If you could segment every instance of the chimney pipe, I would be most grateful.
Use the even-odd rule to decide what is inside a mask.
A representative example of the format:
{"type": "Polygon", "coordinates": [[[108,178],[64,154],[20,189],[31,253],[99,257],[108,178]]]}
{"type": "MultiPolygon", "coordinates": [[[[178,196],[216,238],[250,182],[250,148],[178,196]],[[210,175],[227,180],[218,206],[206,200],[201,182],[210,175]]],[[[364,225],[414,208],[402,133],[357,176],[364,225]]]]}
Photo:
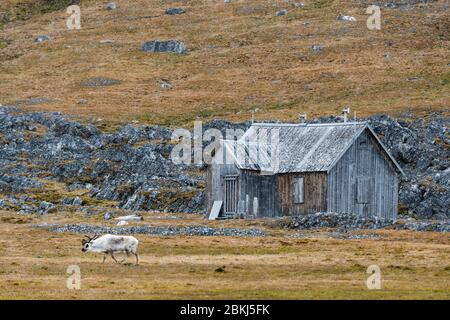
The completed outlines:
{"type": "Polygon", "coordinates": [[[255,113],[259,111],[259,108],[255,108],[257,109],[253,109],[251,112],[251,116],[252,116],[251,122],[254,123],[255,119],[255,113]]]}
{"type": "Polygon", "coordinates": [[[350,108],[348,106],[346,109],[345,107],[342,111],[344,118],[344,122],[347,122],[347,117],[350,112],[350,108]]]}

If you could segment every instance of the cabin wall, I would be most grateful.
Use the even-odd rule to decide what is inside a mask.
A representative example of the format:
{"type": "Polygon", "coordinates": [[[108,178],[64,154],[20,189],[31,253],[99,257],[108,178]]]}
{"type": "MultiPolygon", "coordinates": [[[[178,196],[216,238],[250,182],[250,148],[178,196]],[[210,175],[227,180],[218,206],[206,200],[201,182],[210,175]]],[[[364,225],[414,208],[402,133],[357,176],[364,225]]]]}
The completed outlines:
{"type": "Polygon", "coordinates": [[[366,131],[361,134],[329,173],[328,180],[328,211],[344,213],[348,212],[357,214],[364,217],[375,216],[385,218],[396,219],[398,208],[398,179],[397,174],[391,162],[387,158],[372,135],[366,131]],[[367,141],[366,145],[363,141],[367,141]]]}
{"type": "Polygon", "coordinates": [[[319,212],[323,212],[327,210],[327,172],[315,172],[311,173],[305,172],[307,173],[301,173],[283,174],[278,176],[278,192],[280,200],[281,214],[284,215],[299,215],[319,212]],[[294,203],[294,177],[303,177],[304,185],[304,203],[294,203]]]}
{"type": "Polygon", "coordinates": [[[258,208],[256,217],[275,217],[280,215],[279,198],[277,187],[278,180],[276,175],[262,175],[258,172],[249,170],[242,170],[239,177],[240,189],[240,200],[246,202],[246,208],[248,213],[253,214],[254,210],[254,197],[258,198],[258,208]]]}
{"type": "Polygon", "coordinates": [[[206,174],[206,189],[207,211],[208,216],[209,215],[214,201],[218,201],[223,200],[224,193],[223,184],[223,177],[227,175],[239,175],[239,170],[235,165],[229,164],[212,164],[208,166],[206,174]]]}

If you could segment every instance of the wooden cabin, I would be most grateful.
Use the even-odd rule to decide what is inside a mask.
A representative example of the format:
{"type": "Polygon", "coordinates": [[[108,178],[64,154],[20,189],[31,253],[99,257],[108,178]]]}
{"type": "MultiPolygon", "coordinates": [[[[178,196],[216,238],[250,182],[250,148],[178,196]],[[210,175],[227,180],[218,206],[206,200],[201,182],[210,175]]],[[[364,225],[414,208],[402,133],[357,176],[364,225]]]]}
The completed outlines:
{"type": "Polygon", "coordinates": [[[223,141],[207,171],[207,202],[209,219],[239,217],[273,217],[299,215],[320,212],[353,213],[363,217],[376,216],[381,218],[396,219],[398,210],[398,192],[399,176],[404,173],[368,124],[364,122],[347,122],[324,124],[298,124],[254,123],[238,141],[223,141]],[[269,156],[260,155],[271,152],[276,156],[277,162],[272,171],[267,172],[260,163],[269,156]],[[276,148],[268,140],[276,134],[277,138],[276,148]],[[255,156],[250,154],[252,147],[260,152],[255,156]],[[227,155],[233,161],[219,161],[227,155]]]}

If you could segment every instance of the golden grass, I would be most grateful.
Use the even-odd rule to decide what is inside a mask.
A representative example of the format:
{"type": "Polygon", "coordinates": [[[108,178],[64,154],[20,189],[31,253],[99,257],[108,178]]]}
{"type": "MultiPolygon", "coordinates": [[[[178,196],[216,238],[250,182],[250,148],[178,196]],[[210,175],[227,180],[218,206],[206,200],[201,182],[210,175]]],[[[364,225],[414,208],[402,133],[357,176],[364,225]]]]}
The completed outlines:
{"type": "MultiPolygon", "coordinates": [[[[288,8],[287,17],[275,17],[275,3],[281,8],[287,5],[281,1],[236,0],[229,4],[205,0],[185,3],[186,14],[168,17],[163,11],[171,5],[155,0],[118,1],[120,9],[106,12],[101,1],[82,1],[82,30],[69,31],[65,29],[66,12],[60,11],[34,16],[28,20],[11,22],[3,27],[1,38],[8,41],[7,47],[0,50],[0,102],[7,103],[34,97],[46,97],[55,101],[47,104],[26,106],[26,110],[56,110],[78,115],[105,118],[111,121],[137,121],[169,125],[185,125],[196,119],[206,120],[218,117],[236,121],[250,119],[250,109],[260,108],[257,119],[296,120],[298,113],[308,112],[310,117],[339,113],[342,106],[347,105],[362,116],[378,113],[397,114],[403,111],[421,112],[431,110],[449,110],[448,58],[449,54],[448,20],[441,0],[409,10],[382,8],[382,31],[367,31],[365,9],[355,1],[305,1],[305,9],[288,8]],[[185,41],[190,53],[185,56],[144,53],[139,50],[142,43],[148,40],[173,38],[185,41]],[[87,88],[78,86],[83,80],[99,76],[123,80],[122,84],[106,87],[87,88]],[[359,20],[355,23],[335,21],[339,12],[353,15],[359,20]],[[53,41],[40,44],[33,43],[33,39],[39,34],[49,34],[53,41]],[[161,89],[158,84],[160,78],[169,79],[174,86],[171,90],[161,89]],[[311,44],[321,44],[326,48],[320,55],[310,52],[311,44]],[[241,7],[259,7],[254,13],[246,13],[241,7]],[[99,44],[104,39],[114,40],[114,44],[99,44]],[[414,75],[424,79],[416,81],[406,80],[414,75]],[[88,99],[88,105],[77,104],[80,99],[88,99]]],[[[6,0],[2,7],[9,12],[17,1],[6,0]]]]}
{"type": "MultiPolygon", "coordinates": [[[[83,218],[81,214],[52,214],[46,217],[24,217],[2,211],[0,225],[0,299],[126,299],[319,299],[326,298],[357,299],[449,299],[450,259],[450,240],[447,233],[436,233],[400,231],[365,231],[384,237],[378,240],[343,240],[327,238],[327,231],[313,231],[303,232],[306,238],[291,238],[286,235],[294,231],[265,229],[266,221],[206,221],[195,215],[177,215],[180,219],[172,220],[169,214],[147,214],[143,224],[156,225],[187,225],[200,224],[218,227],[247,227],[255,226],[266,230],[270,236],[252,238],[181,236],[151,236],[139,235],[141,262],[140,266],[115,264],[108,260],[105,264],[101,264],[101,256],[80,252],[80,234],[51,233],[43,229],[30,228],[32,224],[45,222],[54,223],[101,223],[98,217],[83,218]],[[365,284],[367,267],[373,264],[380,265],[382,273],[382,290],[368,290],[365,284]],[[73,263],[81,267],[81,291],[66,289],[67,267],[73,263]],[[225,272],[215,271],[222,266],[225,272]]],[[[110,226],[114,222],[101,222],[110,226]]]]}

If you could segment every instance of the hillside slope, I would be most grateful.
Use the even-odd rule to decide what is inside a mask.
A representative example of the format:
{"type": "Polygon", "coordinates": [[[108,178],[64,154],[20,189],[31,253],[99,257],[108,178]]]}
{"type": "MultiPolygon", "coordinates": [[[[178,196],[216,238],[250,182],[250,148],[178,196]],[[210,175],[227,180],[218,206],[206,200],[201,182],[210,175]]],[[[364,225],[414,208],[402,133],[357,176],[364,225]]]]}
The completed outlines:
{"type": "Polygon", "coordinates": [[[251,110],[259,107],[258,119],[296,120],[298,113],[308,112],[309,117],[335,114],[345,105],[362,116],[378,113],[398,114],[404,111],[448,110],[450,81],[449,40],[450,21],[447,1],[378,1],[382,6],[382,30],[370,31],[366,26],[368,1],[304,1],[304,8],[296,8],[294,2],[284,1],[183,1],[155,0],[117,1],[117,10],[106,10],[104,1],[87,1],[55,0],[49,1],[3,0],[0,6],[0,103],[21,105],[30,110],[49,110],[104,118],[117,121],[137,121],[168,125],[185,125],[196,119],[222,118],[237,121],[249,119],[251,110]],[[157,39],[175,39],[185,42],[188,54],[146,53],[139,50],[143,42],[157,39]],[[67,31],[65,5],[79,2],[81,9],[81,30],[67,31]],[[85,86],[86,82],[97,76],[121,81],[109,86],[85,86]],[[170,7],[186,8],[186,14],[168,15],[163,12],[170,7]],[[339,14],[355,16],[356,22],[336,20],[339,14]],[[163,89],[158,82],[164,78],[173,85],[172,89],[163,89]],[[34,38],[46,34],[51,40],[35,44],[34,38]],[[312,45],[322,45],[323,51],[317,53],[310,49],[312,45]],[[287,16],[275,16],[282,7],[287,9],[287,16]]]}

